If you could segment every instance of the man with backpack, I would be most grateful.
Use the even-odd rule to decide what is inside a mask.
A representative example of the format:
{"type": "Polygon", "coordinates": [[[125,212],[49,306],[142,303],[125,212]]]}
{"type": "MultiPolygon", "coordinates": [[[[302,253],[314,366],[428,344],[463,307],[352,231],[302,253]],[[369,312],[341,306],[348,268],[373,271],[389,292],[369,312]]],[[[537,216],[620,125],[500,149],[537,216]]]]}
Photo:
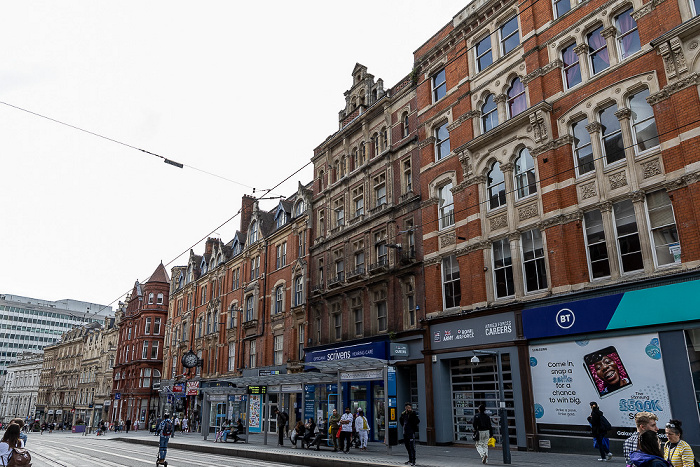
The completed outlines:
{"type": "Polygon", "coordinates": [[[600,461],[608,461],[613,457],[609,449],[609,441],[606,437],[607,432],[612,428],[608,420],[604,417],[603,413],[596,402],[590,402],[591,414],[587,419],[591,427],[592,436],[595,440],[594,444],[599,450],[601,457],[600,461]]]}
{"type": "Polygon", "coordinates": [[[169,440],[173,433],[173,423],[168,414],[165,414],[164,417],[159,426],[160,437],[158,458],[156,462],[157,465],[163,465],[167,467],[167,461],[165,461],[167,453],[167,448],[169,440]]]}

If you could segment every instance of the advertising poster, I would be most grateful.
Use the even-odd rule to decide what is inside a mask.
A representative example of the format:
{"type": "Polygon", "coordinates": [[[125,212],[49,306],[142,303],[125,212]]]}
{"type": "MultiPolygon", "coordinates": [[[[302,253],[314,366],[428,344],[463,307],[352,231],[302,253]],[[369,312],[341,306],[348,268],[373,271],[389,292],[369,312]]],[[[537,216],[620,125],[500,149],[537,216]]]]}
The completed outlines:
{"type": "Polygon", "coordinates": [[[590,403],[595,400],[613,427],[613,431],[608,434],[610,438],[624,438],[630,434],[634,426],[634,415],[640,411],[655,412],[661,421],[671,419],[668,393],[661,351],[657,333],[641,335],[529,346],[534,402],[534,411],[539,433],[550,434],[589,435],[590,431],[587,418],[590,414],[590,403]]]}
{"type": "Polygon", "coordinates": [[[250,415],[249,432],[254,433],[261,433],[261,396],[257,395],[250,395],[250,415]]]}

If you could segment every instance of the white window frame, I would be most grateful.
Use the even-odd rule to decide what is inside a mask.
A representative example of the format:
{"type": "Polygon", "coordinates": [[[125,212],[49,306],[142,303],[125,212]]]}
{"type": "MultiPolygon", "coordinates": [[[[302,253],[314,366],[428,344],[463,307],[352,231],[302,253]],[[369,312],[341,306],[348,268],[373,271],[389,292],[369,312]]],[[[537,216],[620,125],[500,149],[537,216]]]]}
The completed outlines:
{"type": "Polygon", "coordinates": [[[574,49],[576,48],[576,43],[572,43],[561,49],[560,53],[560,57],[562,61],[562,74],[565,91],[566,90],[572,89],[579,85],[583,83],[583,77],[581,73],[581,62],[580,58],[574,49]],[[579,67],[579,81],[572,85],[568,82],[566,71],[578,65],[579,67]],[[577,60],[568,65],[567,66],[564,60],[564,52],[571,47],[573,52],[577,56],[577,60]]]}
{"type": "Polygon", "coordinates": [[[585,37],[586,39],[586,44],[589,49],[587,55],[589,64],[589,68],[590,76],[592,77],[610,68],[611,65],[610,60],[610,51],[608,48],[607,40],[603,37],[602,33],[603,25],[601,25],[586,33],[585,37]],[[593,56],[604,49],[608,49],[608,59],[609,61],[608,66],[597,72],[594,70],[593,61],[593,56]],[[603,40],[604,45],[594,50],[590,43],[590,39],[597,30],[601,30],[600,34],[603,40]]]}
{"type": "Polygon", "coordinates": [[[475,68],[477,73],[482,71],[487,68],[494,63],[494,58],[492,50],[491,36],[490,34],[476,42],[474,46],[475,68]],[[480,63],[481,58],[488,54],[492,55],[490,63],[482,67],[480,63]],[[485,42],[489,43],[488,44],[488,48],[483,53],[479,54],[478,51],[479,45],[485,42]]]}
{"type": "Polygon", "coordinates": [[[461,303],[461,272],[459,267],[459,263],[455,255],[449,255],[451,256],[444,257],[441,262],[442,295],[443,301],[443,309],[459,307],[461,303]],[[452,295],[457,298],[456,303],[449,305],[448,307],[446,289],[448,285],[458,291],[452,295]],[[456,278],[454,274],[452,274],[448,277],[447,269],[449,268],[451,272],[456,266],[456,278]]]}
{"type": "Polygon", "coordinates": [[[544,237],[539,229],[531,229],[522,233],[520,240],[520,248],[522,265],[523,283],[524,289],[526,293],[537,292],[548,289],[547,276],[547,272],[544,241],[544,237]],[[538,278],[538,288],[530,290],[528,288],[527,282],[526,265],[534,263],[538,278]],[[528,235],[533,246],[533,258],[529,259],[526,259],[525,243],[528,235]],[[535,232],[538,232],[542,248],[541,255],[537,256],[537,248],[535,248],[535,232]],[[545,284],[539,288],[539,283],[543,280],[545,284]]]}
{"type": "Polygon", "coordinates": [[[159,346],[160,342],[158,341],[153,341],[152,345],[151,346],[151,359],[158,359],[159,346]]]}
{"type": "Polygon", "coordinates": [[[284,335],[275,335],[274,338],[273,346],[274,365],[279,366],[284,365],[284,335]]]}
{"type": "MultiPolygon", "coordinates": [[[[509,241],[506,237],[492,242],[492,264],[494,291],[494,295],[497,299],[501,299],[515,296],[515,285],[514,268],[512,260],[512,254],[509,241]],[[511,293],[499,297],[497,285],[498,283],[496,277],[497,271],[504,270],[507,278],[509,268],[510,270],[511,281],[513,285],[513,291],[506,291],[511,293]],[[499,267],[496,264],[496,253],[497,245],[500,245],[507,249],[510,260],[510,264],[499,267]]],[[[506,288],[507,286],[507,279],[506,281],[506,288]]]]}
{"type": "MultiPolygon", "coordinates": [[[[660,145],[658,130],[656,126],[655,117],[653,107],[649,105],[649,108],[651,112],[651,116],[642,121],[636,122],[634,120],[635,113],[631,111],[630,122],[631,132],[635,154],[640,155],[656,150],[660,145]],[[656,131],[656,136],[657,144],[644,150],[640,150],[636,127],[640,126],[652,120],[656,131]]],[[[650,92],[648,88],[636,92],[627,98],[628,108],[632,110],[632,99],[636,96],[646,93],[648,97],[650,92]]],[[[642,98],[643,102],[648,104],[646,98],[642,98]]]]}
{"type": "Polygon", "coordinates": [[[256,347],[256,342],[255,340],[251,340],[249,347],[249,364],[250,368],[256,368],[257,360],[256,347]]]}
{"type": "Polygon", "coordinates": [[[433,103],[435,103],[445,97],[447,91],[446,82],[446,71],[444,67],[435,73],[431,78],[433,103]]]}
{"type": "Polygon", "coordinates": [[[641,234],[639,230],[639,224],[636,219],[636,213],[634,207],[634,203],[630,200],[624,200],[613,204],[613,224],[615,235],[617,257],[620,273],[623,275],[633,274],[644,270],[644,261],[641,244],[641,234]],[[626,234],[622,237],[618,231],[618,220],[616,206],[629,202],[632,206],[632,215],[636,228],[636,234],[639,238],[638,241],[640,245],[640,249],[637,253],[641,256],[642,263],[640,268],[629,271],[624,271],[624,267],[622,259],[622,253],[620,243],[621,239],[627,237],[634,235],[635,234],[626,234]]]}
{"type": "Polygon", "coordinates": [[[535,195],[537,192],[537,183],[535,169],[535,160],[532,156],[527,148],[524,148],[519,151],[519,155],[514,162],[514,171],[513,171],[516,199],[523,199],[535,195]],[[528,174],[532,174],[532,183],[530,183],[528,174]],[[522,168],[522,161],[526,159],[526,165],[522,168]],[[532,166],[529,166],[529,162],[531,162],[532,166]],[[521,191],[523,192],[521,197],[521,191]]]}
{"type": "Polygon", "coordinates": [[[375,303],[376,312],[377,316],[377,332],[386,332],[388,329],[388,310],[386,298],[383,298],[375,303]]]}
{"type": "Polygon", "coordinates": [[[444,185],[438,189],[438,204],[439,226],[440,230],[453,226],[455,224],[454,207],[454,199],[452,193],[452,184],[451,182],[444,185]]]}
{"type": "Polygon", "coordinates": [[[228,363],[227,367],[228,371],[235,371],[235,365],[236,347],[237,343],[235,342],[229,342],[228,347],[228,363]]]}
{"type": "Polygon", "coordinates": [[[145,340],[143,341],[142,352],[142,359],[148,359],[148,355],[149,341],[145,340]]]}
{"type": "Polygon", "coordinates": [[[586,117],[571,124],[571,133],[573,140],[572,144],[573,148],[574,164],[576,169],[576,173],[579,177],[595,171],[595,156],[593,153],[593,148],[591,134],[587,131],[588,121],[586,117]],[[592,166],[591,169],[581,173],[581,166],[586,165],[580,163],[579,151],[590,148],[592,158],[591,162],[592,166]],[[580,124],[582,129],[588,137],[588,142],[580,146],[576,146],[575,129],[580,124]]]}
{"type": "Polygon", "coordinates": [[[606,165],[610,165],[618,163],[625,160],[624,145],[624,141],[623,144],[622,157],[614,161],[610,162],[608,160],[608,155],[605,148],[605,142],[606,138],[609,138],[618,134],[622,137],[622,127],[621,123],[614,114],[617,112],[617,104],[613,104],[611,105],[599,110],[597,114],[598,116],[599,123],[601,123],[600,138],[601,145],[602,157],[606,165]],[[602,113],[609,109],[616,109],[612,112],[618,123],[618,129],[610,133],[604,134],[601,117],[602,113]]]}
{"type": "Polygon", "coordinates": [[[499,28],[499,38],[500,50],[501,56],[504,56],[516,48],[520,45],[519,28],[518,19],[518,15],[514,15],[504,22],[499,28]],[[505,26],[513,20],[515,21],[516,27],[514,31],[509,34],[505,37],[503,37],[503,30],[505,26]],[[505,50],[507,40],[511,38],[514,35],[518,35],[518,44],[511,49],[507,51],[505,50]]]}
{"type": "Polygon", "coordinates": [[[275,288],[275,299],[274,314],[279,314],[284,312],[284,285],[280,285],[275,288]]]}
{"type": "MultiPolygon", "coordinates": [[[[607,238],[605,234],[603,214],[600,209],[594,209],[583,214],[583,233],[586,246],[586,253],[590,281],[603,280],[610,277],[611,270],[610,257],[607,247],[607,238]],[[593,266],[590,251],[593,248],[598,248],[601,244],[604,247],[606,252],[606,261],[608,265],[608,274],[603,276],[594,277],[593,270],[593,266]],[[593,212],[597,212],[600,219],[600,226],[603,236],[602,240],[592,244],[589,239],[589,230],[591,227],[586,220],[586,215],[593,212]]],[[[599,262],[603,260],[596,260],[599,262]]]]}
{"type": "Polygon", "coordinates": [[[638,26],[636,21],[631,15],[635,8],[631,7],[617,14],[614,18],[614,23],[616,30],[616,40],[619,60],[622,61],[628,59],[642,50],[641,43],[641,38],[639,37],[638,26]],[[626,56],[623,56],[623,44],[622,46],[623,39],[633,33],[637,33],[637,38],[640,44],[640,47],[637,51],[633,52],[626,56]],[[632,19],[635,23],[635,27],[631,29],[623,34],[621,34],[621,29],[619,23],[619,17],[628,12],[629,12],[632,19]]]}
{"type": "Polygon", "coordinates": [[[498,126],[499,123],[498,118],[498,106],[495,100],[495,95],[491,93],[487,95],[483,105],[481,107],[481,112],[480,125],[482,133],[483,134],[498,126]],[[490,97],[493,103],[493,108],[484,114],[484,109],[488,103],[490,97]],[[486,124],[487,120],[491,120],[491,117],[495,115],[495,124],[491,127],[487,129],[486,124]]]}
{"type": "Polygon", "coordinates": [[[448,128],[448,122],[446,121],[441,124],[435,127],[434,131],[435,143],[435,160],[438,161],[442,160],[448,157],[451,152],[450,143],[450,137],[448,128]],[[443,128],[447,135],[444,139],[440,139],[440,133],[443,128]],[[443,153],[446,145],[447,149],[445,155],[443,153]]]}
{"type": "Polygon", "coordinates": [[[299,275],[294,279],[295,291],[295,306],[299,306],[303,304],[303,276],[299,275]]]}
{"type": "MultiPolygon", "coordinates": [[[[486,184],[487,190],[488,210],[491,211],[496,210],[501,208],[507,204],[507,196],[503,196],[505,198],[501,204],[500,195],[497,196],[498,202],[497,206],[491,206],[492,190],[502,185],[504,193],[506,189],[505,184],[505,175],[500,166],[500,162],[494,162],[491,166],[490,170],[487,173],[487,177],[486,184]],[[495,170],[496,166],[497,166],[503,180],[497,183],[489,184],[489,175],[495,170]]],[[[497,194],[501,192],[500,187],[497,191],[497,194]]]]}
{"type": "MultiPolygon", "coordinates": [[[[665,190],[656,190],[645,195],[645,210],[649,237],[654,260],[655,267],[659,268],[679,265],[681,263],[673,262],[659,264],[657,253],[657,247],[654,235],[655,231],[673,226],[677,238],[678,236],[678,232],[673,205],[665,190]],[[651,211],[649,207],[649,197],[660,192],[665,192],[669,202],[666,206],[670,209],[670,213],[673,220],[673,224],[665,224],[654,227],[652,227],[651,216],[651,211]]],[[[675,243],[680,243],[680,238],[675,243]]],[[[666,244],[667,246],[671,244],[666,244]]]]}
{"type": "Polygon", "coordinates": [[[152,319],[151,317],[147,317],[146,319],[145,317],[144,334],[146,335],[150,335],[151,331],[151,327],[152,319]]]}

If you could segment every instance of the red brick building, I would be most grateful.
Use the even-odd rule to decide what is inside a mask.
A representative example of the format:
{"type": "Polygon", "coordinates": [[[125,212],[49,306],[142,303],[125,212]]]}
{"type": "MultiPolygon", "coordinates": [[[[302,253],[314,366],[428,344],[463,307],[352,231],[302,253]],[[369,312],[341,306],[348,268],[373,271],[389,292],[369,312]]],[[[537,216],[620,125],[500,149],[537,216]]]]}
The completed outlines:
{"type": "Polygon", "coordinates": [[[169,300],[170,280],[162,262],[143,285],[137,281],[124,306],[120,307],[118,348],[113,373],[114,377],[111,399],[112,411],[111,418],[113,422],[130,420],[134,423],[138,420],[142,428],[150,420],[158,416],[159,397],[158,392],[163,366],[163,347],[169,300]]]}
{"type": "Polygon", "coordinates": [[[474,409],[482,402],[495,412],[501,386],[505,391],[510,442],[520,447],[572,448],[571,437],[587,432],[585,408],[578,398],[598,400],[605,413],[618,414],[611,423],[624,435],[634,411],[620,401],[625,397],[659,397],[667,403],[663,418],[693,410],[693,442],[700,442],[695,395],[691,392],[680,397],[678,380],[671,383],[671,372],[690,388],[698,373],[686,367],[698,359],[693,347],[699,322],[679,312],[700,288],[697,271],[700,261],[700,156],[698,14],[695,2],[587,1],[566,0],[513,2],[480,0],[472,2],[415,52],[418,109],[426,313],[425,367],[428,442],[469,442],[474,409]],[[599,354],[614,355],[621,372],[622,363],[645,370],[651,366],[640,357],[648,346],[670,352],[653,376],[660,381],[660,397],[644,384],[635,392],[623,374],[623,387],[608,387],[605,379],[582,364],[599,354]],[[571,380],[553,384],[545,365],[572,362],[571,380]],[[504,374],[500,380],[495,359],[501,359],[504,374]],[[687,366],[681,371],[672,363],[677,357],[687,366]],[[470,361],[474,355],[482,361],[477,368],[470,361]],[[689,350],[673,343],[689,341],[689,350]]]}

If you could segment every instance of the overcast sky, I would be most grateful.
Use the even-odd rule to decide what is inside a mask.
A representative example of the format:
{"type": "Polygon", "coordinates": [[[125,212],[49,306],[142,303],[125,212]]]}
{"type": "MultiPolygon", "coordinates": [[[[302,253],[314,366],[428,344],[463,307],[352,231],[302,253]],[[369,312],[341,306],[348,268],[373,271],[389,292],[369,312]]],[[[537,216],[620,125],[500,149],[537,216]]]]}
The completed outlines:
{"type": "MultiPolygon", "coordinates": [[[[309,162],[315,147],[338,128],[338,111],[344,107],[343,93],[351,86],[351,71],[358,61],[390,88],[411,71],[413,52],[458,12],[467,1],[274,1],[270,2],[214,1],[37,1],[5,2],[0,21],[0,100],[221,176],[238,184],[187,167],[180,169],[164,164],[162,159],[0,104],[0,216],[0,292],[49,300],[69,298],[105,304],[121,299],[137,280],[146,280],[162,260],[168,269],[187,262],[184,251],[239,211],[241,195],[273,186],[309,162]]],[[[309,167],[274,192],[287,195],[295,193],[298,181],[309,182],[313,172],[309,167]]],[[[237,217],[216,233],[227,243],[240,225],[237,217]]],[[[193,249],[201,255],[202,243],[193,249]]]]}

